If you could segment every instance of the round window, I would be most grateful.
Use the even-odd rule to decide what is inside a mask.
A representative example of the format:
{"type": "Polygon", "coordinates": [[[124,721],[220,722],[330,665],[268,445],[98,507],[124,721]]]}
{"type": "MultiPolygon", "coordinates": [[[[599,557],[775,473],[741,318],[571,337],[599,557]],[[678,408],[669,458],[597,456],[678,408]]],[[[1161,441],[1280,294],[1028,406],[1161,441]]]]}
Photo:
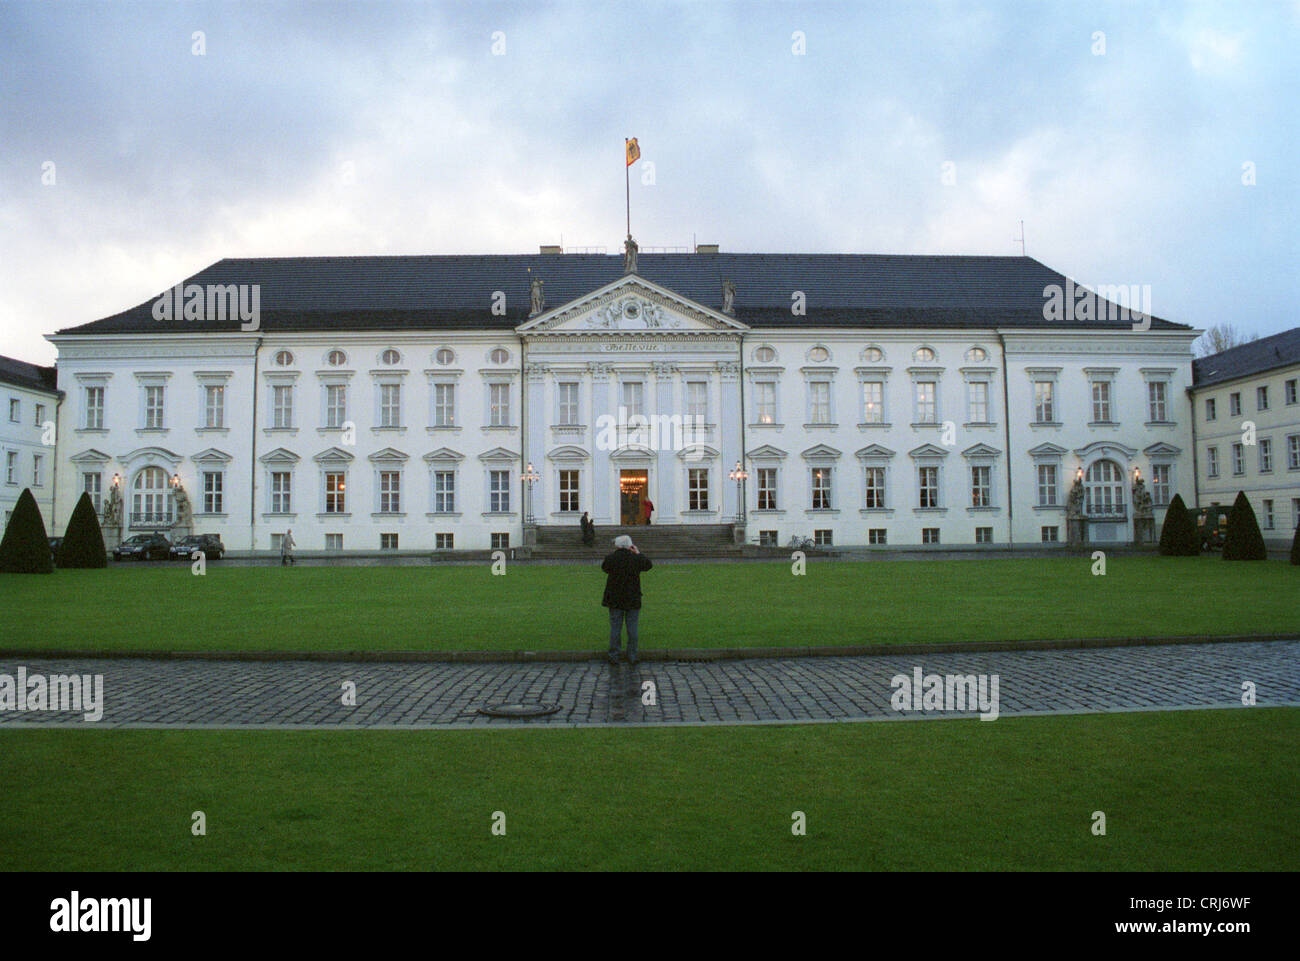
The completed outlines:
{"type": "Polygon", "coordinates": [[[508,362],[510,357],[509,352],[503,348],[496,348],[491,351],[490,356],[491,362],[495,364],[504,364],[508,362]]]}
{"type": "Polygon", "coordinates": [[[967,354],[967,359],[972,362],[983,362],[987,359],[987,355],[986,351],[978,347],[972,347],[967,354]]]}
{"type": "Polygon", "coordinates": [[[401,358],[398,351],[390,348],[385,350],[380,357],[383,364],[391,366],[399,363],[401,358]]]}
{"type": "Polygon", "coordinates": [[[450,349],[445,347],[437,350],[435,356],[435,360],[438,365],[445,366],[449,365],[454,362],[455,358],[454,352],[450,349]]]}
{"type": "Polygon", "coordinates": [[[930,362],[935,360],[936,354],[931,348],[926,347],[922,347],[917,349],[914,356],[917,361],[926,362],[930,362]]]}
{"type": "Polygon", "coordinates": [[[824,347],[818,346],[811,349],[809,356],[810,360],[817,362],[824,362],[828,360],[830,356],[829,351],[824,347]]]}
{"type": "Polygon", "coordinates": [[[329,352],[327,356],[327,363],[331,366],[341,366],[345,364],[347,360],[345,353],[337,349],[329,352]]]}
{"type": "Polygon", "coordinates": [[[883,353],[879,348],[871,347],[864,352],[865,359],[870,362],[879,362],[883,360],[883,353]]]}
{"type": "Polygon", "coordinates": [[[286,350],[279,350],[275,356],[275,364],[278,366],[288,366],[292,364],[294,360],[292,353],[286,350]]]}
{"type": "Polygon", "coordinates": [[[776,360],[776,352],[771,346],[761,346],[754,353],[755,360],[761,363],[770,363],[776,360]]]}

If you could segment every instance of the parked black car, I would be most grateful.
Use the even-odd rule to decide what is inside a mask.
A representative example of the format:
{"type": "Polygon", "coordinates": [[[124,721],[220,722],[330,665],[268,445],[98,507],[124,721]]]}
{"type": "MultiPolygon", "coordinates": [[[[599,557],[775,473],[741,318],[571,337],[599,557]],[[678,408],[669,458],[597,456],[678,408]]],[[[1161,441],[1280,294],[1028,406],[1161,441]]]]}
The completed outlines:
{"type": "Polygon", "coordinates": [[[1194,509],[1190,512],[1195,526],[1202,551],[1221,550],[1226,535],[1229,507],[1215,502],[1209,507],[1194,509]]]}
{"type": "Polygon", "coordinates": [[[163,535],[155,534],[135,534],[113,549],[114,560],[164,560],[168,558],[171,545],[170,541],[163,535]]]}
{"type": "Polygon", "coordinates": [[[51,553],[51,559],[56,561],[58,550],[63,540],[63,537],[49,537],[48,542],[51,553]]]}
{"type": "Polygon", "coordinates": [[[194,551],[202,551],[208,560],[219,560],[224,552],[224,545],[218,534],[191,534],[172,545],[169,556],[173,559],[189,559],[194,551]]]}

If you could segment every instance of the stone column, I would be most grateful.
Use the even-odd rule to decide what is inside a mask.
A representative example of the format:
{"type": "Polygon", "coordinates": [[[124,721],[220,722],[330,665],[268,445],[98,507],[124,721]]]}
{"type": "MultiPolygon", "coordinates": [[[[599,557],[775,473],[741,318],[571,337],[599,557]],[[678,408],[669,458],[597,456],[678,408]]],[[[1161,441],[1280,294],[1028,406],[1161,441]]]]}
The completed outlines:
{"type": "Polygon", "coordinates": [[[677,523],[680,507],[675,492],[674,475],[678,458],[674,444],[681,439],[670,429],[664,430],[665,418],[676,412],[673,394],[677,369],[671,363],[654,363],[654,375],[656,392],[654,414],[661,418],[656,422],[660,425],[652,489],[649,495],[655,506],[653,523],[677,523]]]}
{"type": "Polygon", "coordinates": [[[548,369],[546,365],[530,363],[525,368],[522,403],[526,405],[526,434],[523,438],[523,468],[530,462],[540,478],[530,489],[524,483],[522,495],[529,500],[522,505],[521,516],[526,526],[530,507],[536,524],[545,524],[549,518],[547,495],[549,476],[545,447],[549,424],[546,401],[546,384],[548,369]]]}
{"type": "Polygon", "coordinates": [[[721,523],[731,523],[737,515],[739,506],[735,482],[730,480],[729,475],[736,462],[741,459],[741,408],[739,374],[740,366],[738,361],[719,361],[716,365],[721,383],[721,406],[718,416],[721,459],[718,482],[720,486],[722,511],[721,523]]]}
{"type": "MultiPolygon", "coordinates": [[[[610,497],[616,485],[609,451],[602,443],[601,418],[616,416],[616,411],[610,402],[610,384],[613,368],[606,363],[591,363],[587,365],[591,376],[591,391],[589,407],[592,431],[592,521],[598,525],[610,526],[619,522],[617,501],[611,506],[610,497]]],[[[605,430],[604,435],[607,439],[611,432],[605,430]]]]}

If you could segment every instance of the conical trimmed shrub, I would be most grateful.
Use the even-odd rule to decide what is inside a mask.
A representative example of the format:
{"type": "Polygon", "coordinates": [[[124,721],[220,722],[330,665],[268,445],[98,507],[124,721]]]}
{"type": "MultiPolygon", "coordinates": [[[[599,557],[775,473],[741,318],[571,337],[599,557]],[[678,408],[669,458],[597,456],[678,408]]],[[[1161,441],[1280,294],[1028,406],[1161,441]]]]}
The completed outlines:
{"type": "Polygon", "coordinates": [[[1296,528],[1290,553],[1290,564],[1300,566],[1300,523],[1296,528]]]}
{"type": "Polygon", "coordinates": [[[1244,492],[1239,492],[1229,513],[1222,555],[1224,560],[1267,560],[1266,547],[1252,507],[1244,492]]]}
{"type": "Polygon", "coordinates": [[[107,553],[98,517],[88,493],[83,492],[73,511],[57,554],[56,563],[59,568],[85,569],[103,568],[107,566],[107,553]]]}
{"type": "Polygon", "coordinates": [[[16,504],[0,544],[0,573],[53,573],[53,565],[45,525],[37,502],[29,489],[24,489],[16,504]]]}
{"type": "Polygon", "coordinates": [[[1160,554],[1168,556],[1199,556],[1199,539],[1190,515],[1181,496],[1176,494],[1173,498],[1166,512],[1158,547],[1160,554]]]}

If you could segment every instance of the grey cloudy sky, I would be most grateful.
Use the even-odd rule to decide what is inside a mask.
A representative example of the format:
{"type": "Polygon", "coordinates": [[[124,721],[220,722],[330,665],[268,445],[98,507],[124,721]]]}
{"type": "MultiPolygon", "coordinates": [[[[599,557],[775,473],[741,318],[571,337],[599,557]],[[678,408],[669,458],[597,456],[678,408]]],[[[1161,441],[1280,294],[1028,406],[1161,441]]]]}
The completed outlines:
{"type": "Polygon", "coordinates": [[[1300,100],[1300,0],[1212,3],[390,3],[86,3],[19,0],[0,4],[0,353],[49,364],[55,355],[44,334],[132,307],[223,256],[527,252],[544,243],[618,248],[624,232],[623,137],[637,136],[655,183],[632,179],[633,230],[643,247],[715,242],[732,251],[1015,254],[1019,219],[1025,219],[1028,254],[1086,283],[1151,284],[1154,314],[1201,327],[1225,321],[1264,335],[1297,325],[1300,177],[1296,108],[1300,100]],[[1255,185],[1242,183],[1245,163],[1254,164],[1255,185]],[[194,32],[202,31],[206,52],[194,55],[194,32]],[[794,53],[796,30],[805,36],[806,53],[794,53]]]}

